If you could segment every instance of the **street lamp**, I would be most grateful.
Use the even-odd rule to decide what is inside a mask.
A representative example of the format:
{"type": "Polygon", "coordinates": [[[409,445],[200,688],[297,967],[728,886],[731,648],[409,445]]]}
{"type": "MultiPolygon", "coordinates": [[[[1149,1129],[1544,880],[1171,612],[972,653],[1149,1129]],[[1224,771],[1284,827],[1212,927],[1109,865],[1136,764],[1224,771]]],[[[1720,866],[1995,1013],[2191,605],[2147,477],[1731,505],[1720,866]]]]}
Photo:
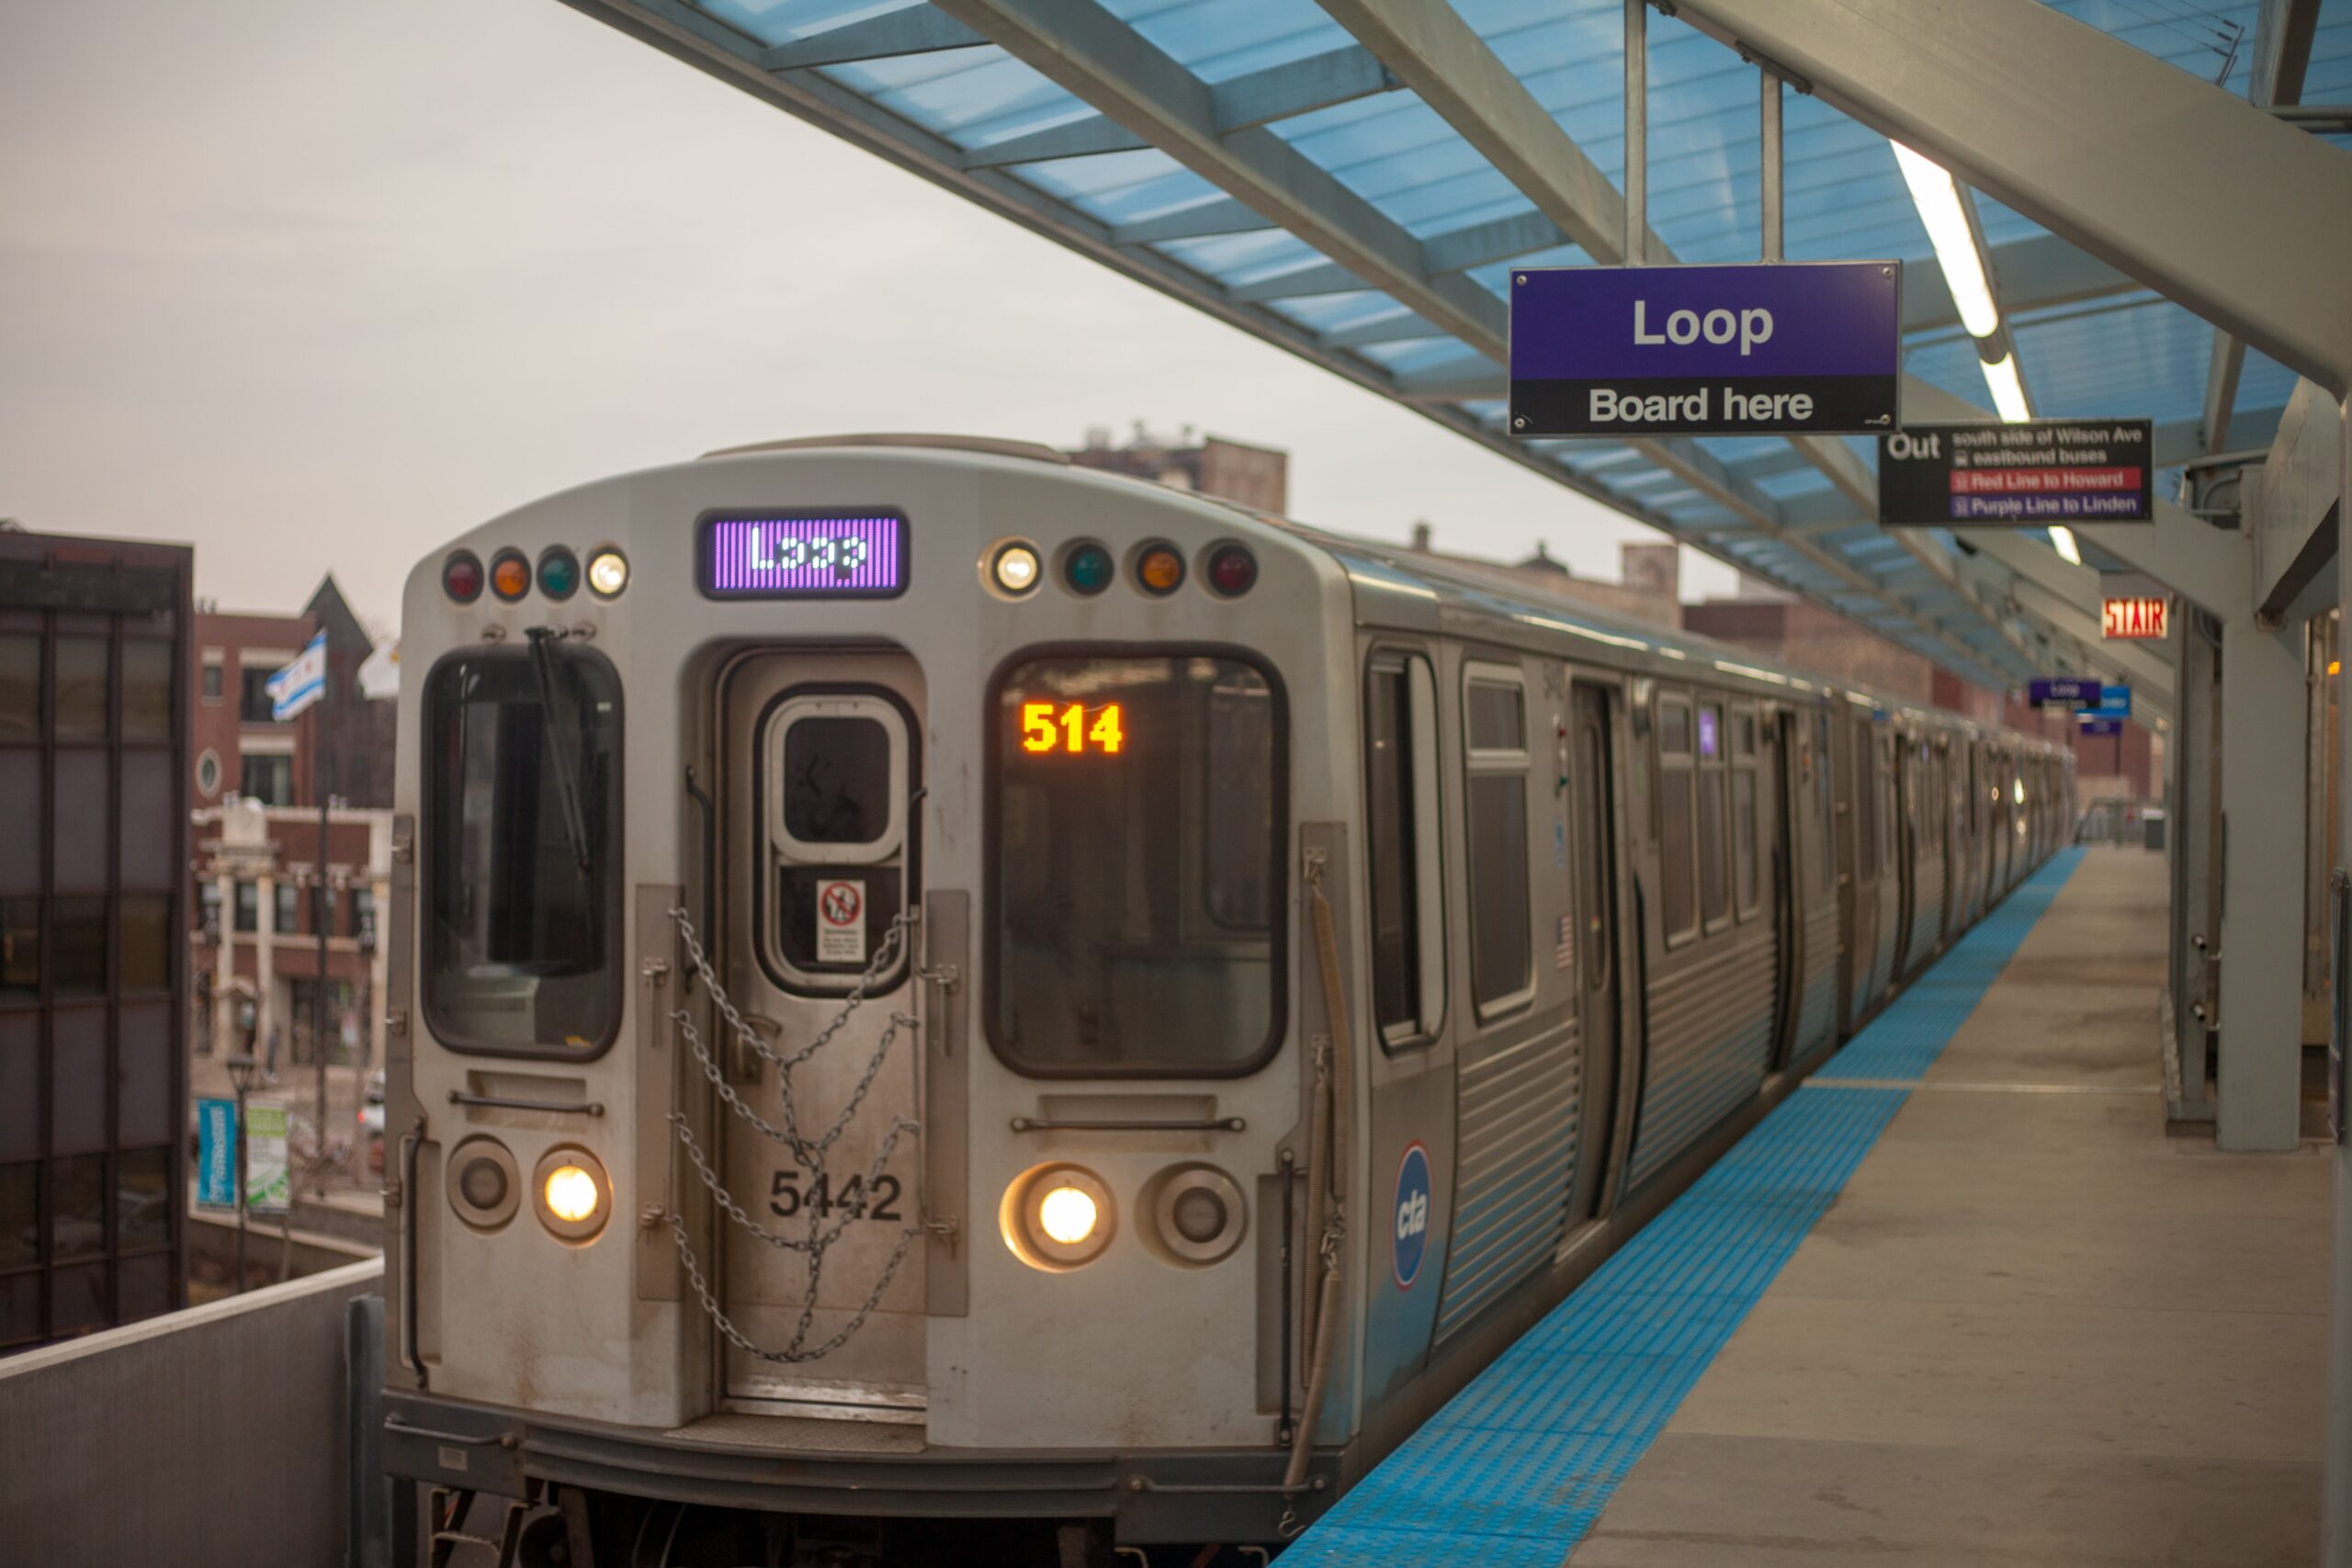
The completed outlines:
{"type": "Polygon", "coordinates": [[[243,1294],[247,1285],[248,1218],[247,1202],[248,1173],[248,1149],[246,1100],[258,1064],[249,1052],[229,1055],[224,1062],[236,1097],[235,1131],[237,1155],[236,1201],[238,1230],[236,1256],[236,1292],[243,1294]]]}

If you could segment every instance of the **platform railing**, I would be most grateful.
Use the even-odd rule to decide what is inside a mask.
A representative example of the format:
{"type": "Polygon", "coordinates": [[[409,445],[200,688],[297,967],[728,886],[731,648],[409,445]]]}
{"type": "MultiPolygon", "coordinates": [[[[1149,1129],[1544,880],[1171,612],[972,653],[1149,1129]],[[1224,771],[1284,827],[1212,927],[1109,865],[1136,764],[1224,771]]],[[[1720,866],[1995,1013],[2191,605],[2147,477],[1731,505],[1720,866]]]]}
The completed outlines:
{"type": "Polygon", "coordinates": [[[0,1560],[58,1568],[118,1568],[123,1564],[169,1563],[175,1568],[246,1568],[259,1562],[296,1568],[379,1568],[389,1502],[373,1446],[382,1375],[380,1309],[382,1262],[376,1258],[0,1360],[0,1560]]]}

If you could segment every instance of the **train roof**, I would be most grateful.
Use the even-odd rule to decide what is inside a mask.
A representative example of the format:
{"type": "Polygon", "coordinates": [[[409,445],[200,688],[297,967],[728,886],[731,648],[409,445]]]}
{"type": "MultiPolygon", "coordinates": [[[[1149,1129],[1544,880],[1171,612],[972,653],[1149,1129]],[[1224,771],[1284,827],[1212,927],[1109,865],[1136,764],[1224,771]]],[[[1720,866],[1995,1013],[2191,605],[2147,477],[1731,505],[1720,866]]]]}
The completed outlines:
{"type": "Polygon", "coordinates": [[[1479,636],[1532,650],[1624,666],[1658,680],[1703,682],[1763,697],[1813,696],[1826,702],[1839,697],[1884,714],[1968,734],[2011,736],[2030,749],[2065,751],[2046,739],[1769,658],[1739,646],[1609,613],[1581,600],[1542,592],[1509,568],[1399,550],[1395,545],[1328,529],[1203,492],[1175,490],[1151,479],[1075,465],[1068,455],[1042,443],[956,434],[863,433],[796,437],[721,448],[702,455],[709,458],[797,451],[902,449],[1034,462],[1094,481],[1138,486],[1162,502],[1209,506],[1326,552],[1347,572],[1354,591],[1358,625],[1479,636]]]}

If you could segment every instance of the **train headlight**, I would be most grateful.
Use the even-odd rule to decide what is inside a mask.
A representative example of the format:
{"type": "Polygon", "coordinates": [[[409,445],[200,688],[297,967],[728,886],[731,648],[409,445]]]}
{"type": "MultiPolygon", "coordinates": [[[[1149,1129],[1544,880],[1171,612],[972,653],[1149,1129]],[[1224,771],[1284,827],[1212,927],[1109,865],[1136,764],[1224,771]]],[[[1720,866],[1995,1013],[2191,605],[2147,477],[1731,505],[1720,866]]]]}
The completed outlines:
{"type": "Polygon", "coordinates": [[[591,1218],[599,1207],[600,1198],[594,1177],[578,1165],[566,1163],[549,1174],[546,1182],[546,1201],[550,1212],[557,1219],[569,1223],[576,1223],[591,1218]]]}
{"type": "Polygon", "coordinates": [[[1079,1188],[1068,1184],[1053,1186],[1038,1202],[1039,1227],[1051,1241],[1065,1247],[1080,1247],[1093,1235],[1101,1213],[1092,1197],[1079,1188]]]}
{"type": "Polygon", "coordinates": [[[610,1208],[609,1181],[600,1162],[583,1149],[561,1146],[546,1154],[538,1163],[532,1183],[535,1206],[542,1222],[559,1239],[582,1244],[594,1238],[603,1228],[610,1208]]]}
{"type": "Polygon", "coordinates": [[[585,578],[592,592],[600,598],[611,600],[623,592],[628,582],[629,568],[625,557],[616,549],[607,547],[597,550],[590,556],[585,578]]]}
{"type": "Polygon", "coordinates": [[[512,1218],[519,1205],[522,1190],[519,1168],[512,1153],[495,1138],[484,1134],[466,1138],[452,1150],[448,1159],[447,1197],[454,1212],[466,1224],[479,1231],[495,1231],[512,1218]]]}
{"type": "Polygon", "coordinates": [[[1001,1228],[1010,1250],[1033,1267],[1048,1271],[1063,1271],[1087,1264],[1102,1252],[1115,1228],[1115,1213],[1108,1188],[1092,1172],[1068,1164],[1048,1164],[1022,1174],[1007,1190],[1001,1211],[1001,1228]]]}
{"type": "Polygon", "coordinates": [[[1154,1218],[1152,1247],[1165,1260],[1180,1264],[1204,1265],[1222,1260],[1237,1249],[1247,1232],[1246,1204],[1240,1188],[1222,1171],[1206,1166],[1188,1165],[1163,1171],[1145,1186],[1144,1200],[1154,1218]]]}

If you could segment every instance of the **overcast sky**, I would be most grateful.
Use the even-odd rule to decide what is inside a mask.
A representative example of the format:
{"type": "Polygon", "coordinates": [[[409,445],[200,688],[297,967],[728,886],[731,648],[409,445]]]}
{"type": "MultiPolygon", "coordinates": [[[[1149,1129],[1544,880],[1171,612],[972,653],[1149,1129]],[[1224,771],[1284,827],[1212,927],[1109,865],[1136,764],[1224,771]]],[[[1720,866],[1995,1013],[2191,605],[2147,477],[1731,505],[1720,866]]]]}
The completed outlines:
{"type": "MultiPolygon", "coordinates": [[[[389,626],[407,568],[444,539],[515,504],[589,479],[759,438],[864,429],[964,431],[1076,445],[1088,425],[1196,427],[1290,451],[1293,512],[1321,525],[1396,539],[1427,518],[1442,547],[1517,558],[1542,541],[1582,574],[1615,578],[1619,541],[1655,536],[1396,407],[1089,263],[548,0],[135,0],[91,6],[0,0],[0,511],[35,529],[193,541],[198,593],[233,608],[295,608],[330,569],[364,616],[389,626]]],[[[1685,597],[1731,592],[1732,573],[1685,550],[1685,597]]]]}

